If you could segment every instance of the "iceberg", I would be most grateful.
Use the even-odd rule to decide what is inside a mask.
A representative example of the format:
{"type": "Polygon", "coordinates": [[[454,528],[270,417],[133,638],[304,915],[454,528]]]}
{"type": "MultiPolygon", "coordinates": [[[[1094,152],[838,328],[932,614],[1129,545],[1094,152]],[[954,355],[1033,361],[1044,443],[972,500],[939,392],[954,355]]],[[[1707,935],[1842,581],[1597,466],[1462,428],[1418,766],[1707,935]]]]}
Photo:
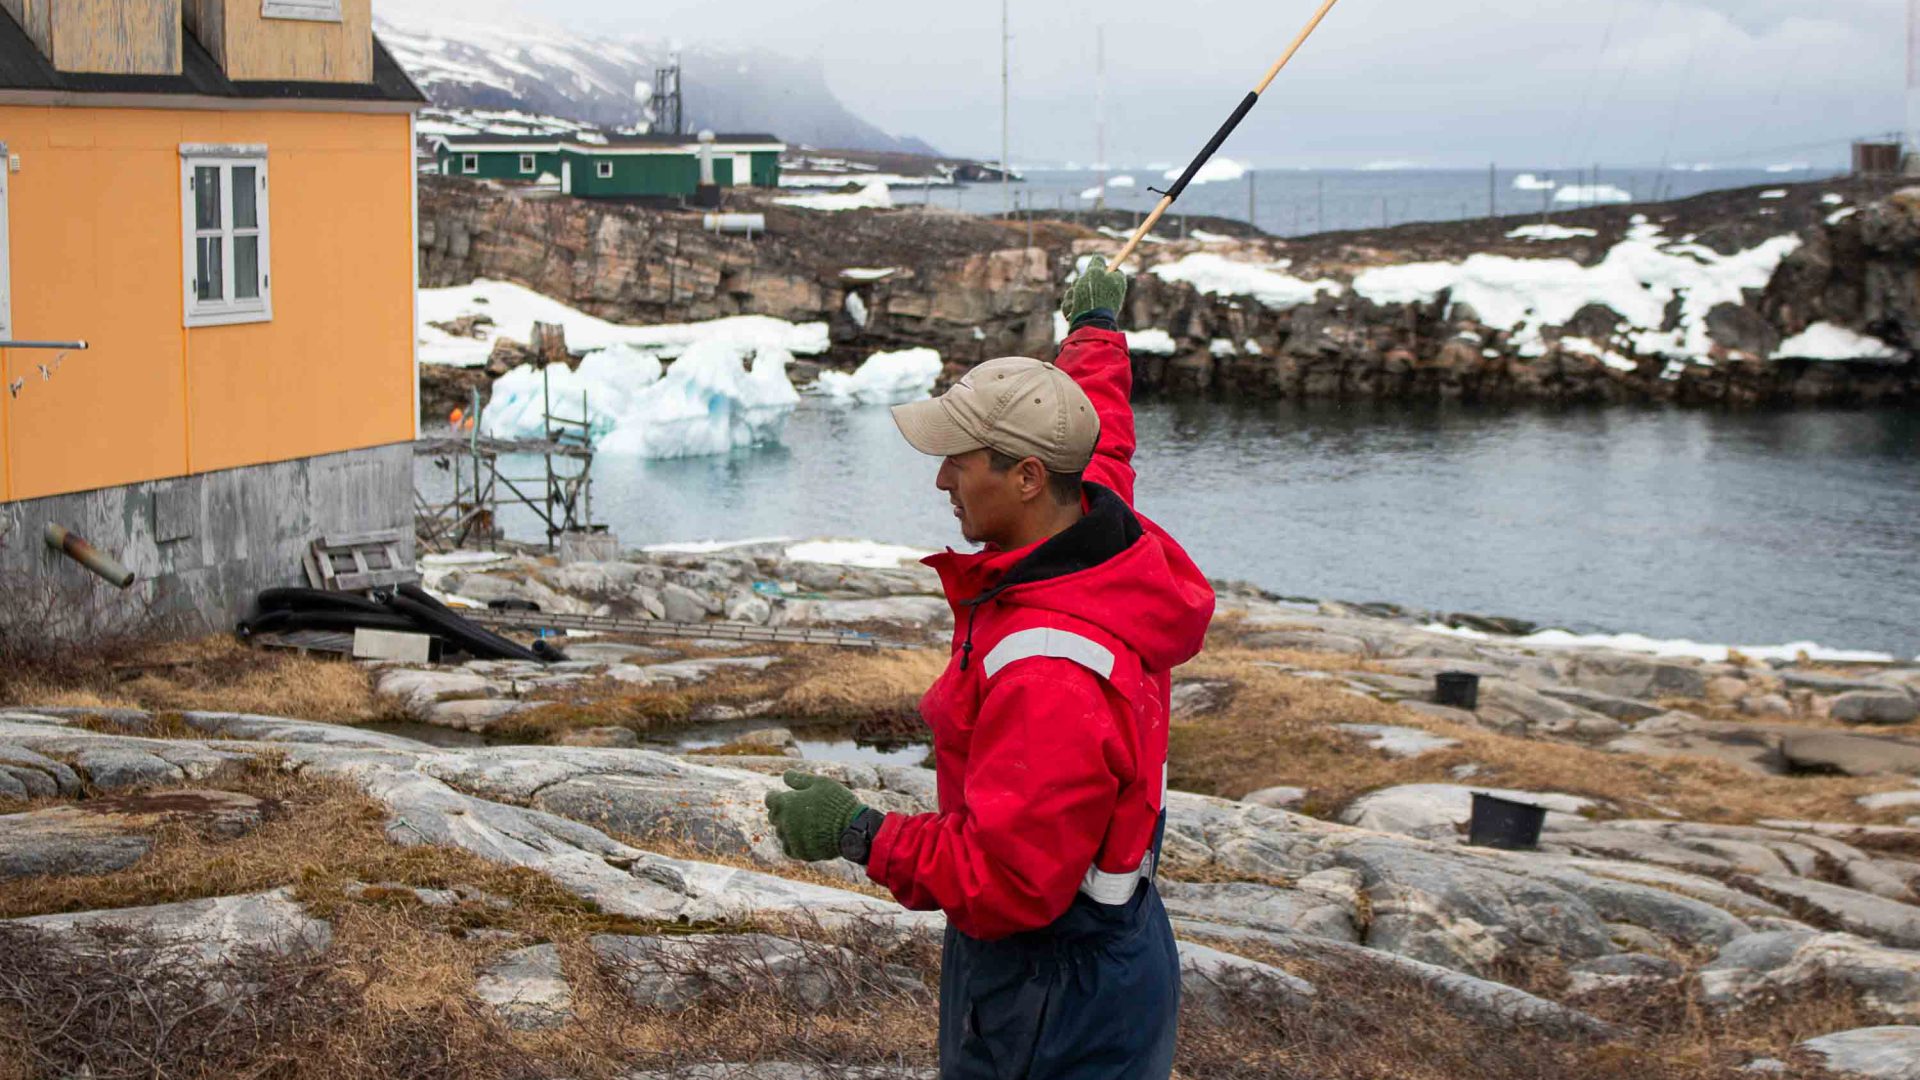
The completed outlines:
{"type": "Polygon", "coordinates": [[[940,352],[930,348],[913,348],[904,350],[875,352],[852,373],[823,371],[814,388],[821,394],[837,402],[855,404],[894,404],[927,398],[930,394],[943,368],[940,352]]]}
{"type": "Polygon", "coordinates": [[[542,371],[525,364],[499,378],[478,426],[482,434],[499,439],[545,438],[548,404],[555,415],[579,418],[582,411],[598,452],[649,458],[670,458],[725,453],[733,449],[777,442],[799,397],[785,374],[792,355],[779,346],[764,345],[754,349],[732,342],[713,340],[693,343],[663,375],[656,356],[631,347],[617,346],[587,356],[575,371],[555,364],[542,371]],[[754,353],[750,366],[742,364],[748,352],[754,353]]]}
{"type": "Polygon", "coordinates": [[[890,209],[894,206],[887,182],[874,181],[868,183],[858,192],[849,194],[827,193],[778,198],[771,200],[777,204],[812,210],[832,212],[865,209],[890,209]]]}

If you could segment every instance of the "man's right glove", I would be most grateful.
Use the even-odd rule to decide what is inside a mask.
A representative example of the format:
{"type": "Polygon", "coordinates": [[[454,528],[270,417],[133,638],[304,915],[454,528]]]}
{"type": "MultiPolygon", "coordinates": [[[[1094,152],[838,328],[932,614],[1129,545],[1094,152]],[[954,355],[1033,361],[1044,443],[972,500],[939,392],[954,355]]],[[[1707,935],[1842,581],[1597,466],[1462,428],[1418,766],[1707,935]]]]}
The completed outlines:
{"type": "Polygon", "coordinates": [[[767,793],[765,800],[771,822],[786,854],[790,857],[806,861],[818,861],[841,857],[840,837],[863,808],[851,790],[830,778],[789,770],[783,775],[784,782],[792,791],[767,793]]]}
{"type": "Polygon", "coordinates": [[[1108,270],[1103,257],[1093,256],[1086,267],[1069,287],[1060,305],[1060,309],[1069,322],[1077,327],[1080,318],[1101,312],[1110,320],[1117,318],[1128,288],[1127,276],[1117,270],[1108,270]]]}

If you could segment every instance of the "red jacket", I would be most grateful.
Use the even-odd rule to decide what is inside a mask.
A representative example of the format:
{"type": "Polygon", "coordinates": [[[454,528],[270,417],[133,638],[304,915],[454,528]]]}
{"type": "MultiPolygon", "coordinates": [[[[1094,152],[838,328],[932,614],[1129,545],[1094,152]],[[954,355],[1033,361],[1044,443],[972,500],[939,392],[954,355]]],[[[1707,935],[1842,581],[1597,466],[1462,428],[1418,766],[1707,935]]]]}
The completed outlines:
{"type": "Polygon", "coordinates": [[[939,810],[921,815],[888,814],[871,847],[867,874],[911,910],[944,910],[956,930],[986,940],[1046,926],[1062,915],[1081,890],[1107,904],[1131,897],[1152,845],[1165,791],[1170,669],[1198,654],[1215,604],[1212,589],[1187,555],[1164,531],[1132,511],[1134,427],[1130,405],[1131,363],[1122,333],[1086,327],[1069,335],[1056,361],[1087,392],[1102,422],[1096,453],[1087,470],[1087,512],[1077,524],[1051,539],[1016,551],[944,552],[924,560],[938,571],[957,618],[952,660],[920,704],[934,737],[939,810]]]}

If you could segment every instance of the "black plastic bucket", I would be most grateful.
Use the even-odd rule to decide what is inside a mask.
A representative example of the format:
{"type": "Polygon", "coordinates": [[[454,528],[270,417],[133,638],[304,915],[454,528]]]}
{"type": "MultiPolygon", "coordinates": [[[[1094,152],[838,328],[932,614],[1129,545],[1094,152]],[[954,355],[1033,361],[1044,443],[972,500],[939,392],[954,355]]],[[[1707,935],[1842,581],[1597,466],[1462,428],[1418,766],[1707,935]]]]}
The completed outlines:
{"type": "Polygon", "coordinates": [[[1477,708],[1479,675],[1467,672],[1452,671],[1438,673],[1435,677],[1435,689],[1434,700],[1436,704],[1464,709],[1471,711],[1477,708]]]}
{"type": "Polygon", "coordinates": [[[1511,850],[1531,850],[1537,848],[1547,810],[1543,807],[1478,792],[1472,795],[1472,808],[1469,831],[1469,844],[1511,850]]]}

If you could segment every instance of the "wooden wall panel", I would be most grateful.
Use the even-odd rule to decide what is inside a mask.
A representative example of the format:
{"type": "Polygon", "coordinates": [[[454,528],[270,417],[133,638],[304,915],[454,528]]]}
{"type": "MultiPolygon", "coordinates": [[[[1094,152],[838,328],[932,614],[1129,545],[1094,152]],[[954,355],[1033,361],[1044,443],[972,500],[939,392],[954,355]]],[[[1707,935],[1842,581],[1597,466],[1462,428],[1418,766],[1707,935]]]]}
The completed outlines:
{"type": "Polygon", "coordinates": [[[186,27],[224,70],[225,64],[225,18],[226,0],[183,0],[183,16],[186,27]]]}
{"type": "Polygon", "coordinates": [[[214,54],[222,62],[228,77],[237,80],[296,80],[364,83],[372,81],[371,0],[341,0],[342,22],[326,22],[262,17],[260,0],[198,0],[210,7],[225,5],[224,50],[214,54]]]}
{"type": "Polygon", "coordinates": [[[63,71],[129,74],[178,74],[181,70],[182,0],[50,0],[51,42],[49,56],[55,67],[63,71]]]}
{"type": "Polygon", "coordinates": [[[54,0],[0,0],[0,5],[8,11],[44,55],[50,55],[52,50],[50,16],[50,7],[54,0]]]}

